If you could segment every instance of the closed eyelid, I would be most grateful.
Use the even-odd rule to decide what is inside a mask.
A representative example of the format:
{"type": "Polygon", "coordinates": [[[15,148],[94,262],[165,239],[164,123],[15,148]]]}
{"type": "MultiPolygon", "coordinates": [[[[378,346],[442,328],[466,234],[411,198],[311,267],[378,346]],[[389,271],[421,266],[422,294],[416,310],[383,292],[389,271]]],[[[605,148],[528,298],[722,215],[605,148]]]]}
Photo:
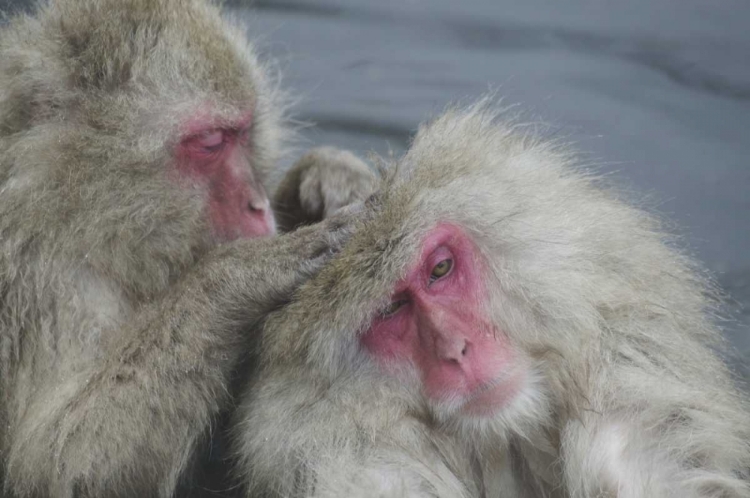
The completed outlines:
{"type": "Polygon", "coordinates": [[[209,147],[215,146],[223,142],[224,138],[224,132],[221,130],[211,130],[213,131],[208,131],[193,138],[197,144],[202,146],[209,147]]]}
{"type": "Polygon", "coordinates": [[[388,318],[393,316],[401,310],[404,306],[408,304],[408,300],[404,298],[394,298],[385,308],[380,311],[379,315],[384,318],[388,318]]]}
{"type": "Polygon", "coordinates": [[[193,154],[211,154],[220,151],[226,144],[226,131],[219,129],[214,129],[190,136],[183,140],[182,145],[183,148],[193,154]]]}

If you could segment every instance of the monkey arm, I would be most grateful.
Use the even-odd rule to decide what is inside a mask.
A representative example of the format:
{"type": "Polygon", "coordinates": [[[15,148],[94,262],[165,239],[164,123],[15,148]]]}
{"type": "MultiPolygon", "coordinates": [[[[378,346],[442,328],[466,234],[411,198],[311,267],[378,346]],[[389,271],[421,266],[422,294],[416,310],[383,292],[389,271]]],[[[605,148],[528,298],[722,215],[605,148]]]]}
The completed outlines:
{"type": "MultiPolygon", "coordinates": [[[[156,496],[170,496],[197,440],[203,436],[228,396],[227,389],[230,373],[248,349],[248,331],[258,325],[270,308],[283,299],[324,260],[342,232],[330,232],[330,226],[306,228],[288,236],[242,241],[217,248],[158,301],[144,306],[123,321],[121,330],[108,330],[100,351],[72,367],[61,361],[25,395],[25,409],[10,433],[6,483],[18,496],[156,496]]],[[[73,330],[57,330],[62,341],[75,341],[73,330]]]]}

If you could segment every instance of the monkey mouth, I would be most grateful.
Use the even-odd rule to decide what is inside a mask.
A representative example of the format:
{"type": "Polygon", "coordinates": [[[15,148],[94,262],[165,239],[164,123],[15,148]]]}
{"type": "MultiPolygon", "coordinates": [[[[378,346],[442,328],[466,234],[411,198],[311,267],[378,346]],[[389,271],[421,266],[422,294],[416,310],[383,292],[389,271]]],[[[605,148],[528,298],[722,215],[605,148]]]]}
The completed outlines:
{"type": "Polygon", "coordinates": [[[475,416],[491,416],[510,404],[520,388],[520,382],[519,375],[515,372],[512,372],[498,377],[490,381],[479,386],[467,397],[460,410],[462,413],[475,416]]]}

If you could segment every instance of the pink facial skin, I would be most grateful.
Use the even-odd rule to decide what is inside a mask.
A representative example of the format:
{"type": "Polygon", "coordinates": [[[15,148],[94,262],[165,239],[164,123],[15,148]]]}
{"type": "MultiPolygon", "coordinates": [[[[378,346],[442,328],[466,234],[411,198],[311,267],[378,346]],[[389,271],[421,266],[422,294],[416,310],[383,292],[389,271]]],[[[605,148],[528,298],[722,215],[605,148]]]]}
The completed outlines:
{"type": "Polygon", "coordinates": [[[458,404],[462,413],[479,416],[489,416],[508,404],[518,391],[521,383],[507,337],[488,320],[482,306],[487,296],[482,282],[483,266],[475,247],[467,235],[458,227],[450,224],[440,224],[423,241],[420,258],[394,290],[389,314],[377,317],[361,339],[365,348],[383,363],[410,362],[417,367],[421,375],[424,393],[432,402],[458,404]],[[450,272],[436,279],[432,274],[435,266],[446,260],[452,260],[450,272]]]}
{"type": "Polygon", "coordinates": [[[199,119],[192,122],[176,150],[177,165],[179,173],[208,187],[208,211],[215,236],[220,240],[227,241],[239,238],[248,238],[275,234],[275,223],[267,196],[263,188],[255,179],[248,155],[248,135],[252,120],[248,117],[230,125],[217,126],[208,119],[199,119]]]}

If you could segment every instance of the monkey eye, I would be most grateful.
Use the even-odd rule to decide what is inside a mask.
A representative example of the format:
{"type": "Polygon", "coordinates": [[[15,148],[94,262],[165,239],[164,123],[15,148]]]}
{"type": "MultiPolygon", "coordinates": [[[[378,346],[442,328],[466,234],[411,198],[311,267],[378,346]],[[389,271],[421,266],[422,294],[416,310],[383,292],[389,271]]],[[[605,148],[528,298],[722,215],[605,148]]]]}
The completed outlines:
{"type": "Polygon", "coordinates": [[[407,300],[403,299],[399,299],[401,300],[396,300],[392,302],[387,306],[380,312],[381,317],[386,318],[390,317],[394,315],[406,304],[407,304],[407,300]]]}
{"type": "Polygon", "coordinates": [[[225,134],[223,130],[219,129],[212,129],[194,136],[188,139],[190,146],[196,151],[207,154],[211,154],[219,151],[225,146],[225,134]]]}
{"type": "Polygon", "coordinates": [[[451,270],[454,262],[450,259],[445,259],[434,266],[430,275],[429,279],[431,283],[447,275],[451,270]]]}

